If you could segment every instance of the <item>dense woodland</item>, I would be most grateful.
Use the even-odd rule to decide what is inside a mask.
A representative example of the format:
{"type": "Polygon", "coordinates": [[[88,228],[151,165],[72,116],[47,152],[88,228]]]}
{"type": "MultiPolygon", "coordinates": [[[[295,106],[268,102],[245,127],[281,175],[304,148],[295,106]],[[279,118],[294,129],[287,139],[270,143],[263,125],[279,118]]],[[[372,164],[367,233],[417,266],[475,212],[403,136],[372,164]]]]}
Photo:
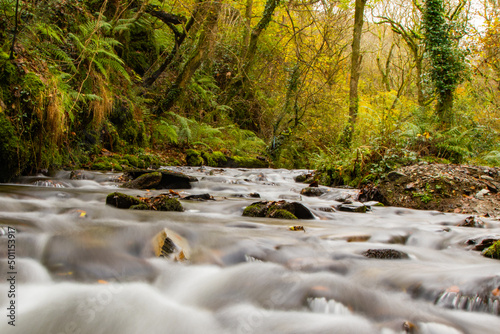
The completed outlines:
{"type": "Polygon", "coordinates": [[[66,167],[110,170],[163,164],[220,165],[229,157],[242,164],[265,160],[275,167],[322,169],[322,183],[358,185],[398,166],[433,161],[495,166],[500,164],[499,132],[500,128],[500,2],[496,0],[378,0],[219,0],[169,0],[159,1],[117,0],[0,0],[0,158],[2,162],[0,181],[6,182],[16,175],[66,167]]]}

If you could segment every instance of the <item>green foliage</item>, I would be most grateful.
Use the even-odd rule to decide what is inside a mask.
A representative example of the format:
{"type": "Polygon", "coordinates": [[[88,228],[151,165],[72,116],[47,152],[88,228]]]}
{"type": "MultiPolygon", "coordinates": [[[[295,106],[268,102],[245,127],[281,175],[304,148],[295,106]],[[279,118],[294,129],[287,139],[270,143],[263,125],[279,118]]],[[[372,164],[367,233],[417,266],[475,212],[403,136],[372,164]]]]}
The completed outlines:
{"type": "Polygon", "coordinates": [[[447,124],[451,123],[452,119],[451,110],[453,103],[453,95],[456,88],[464,79],[466,66],[465,61],[465,52],[459,48],[458,43],[459,37],[453,35],[454,32],[450,24],[445,20],[446,10],[443,0],[426,0],[423,18],[423,26],[425,34],[425,41],[426,51],[431,64],[430,74],[438,97],[437,113],[442,123],[447,124]]]}
{"type": "Polygon", "coordinates": [[[14,127],[4,113],[0,111],[0,132],[2,135],[0,141],[0,159],[2,162],[2,168],[0,168],[0,182],[9,182],[14,177],[18,175],[21,171],[21,167],[24,161],[24,150],[18,137],[16,136],[14,127]]]}
{"type": "Polygon", "coordinates": [[[69,33],[68,37],[76,48],[79,54],[79,64],[85,63],[90,69],[94,66],[108,81],[112,75],[118,75],[130,82],[130,77],[128,73],[125,69],[123,60],[117,56],[113,48],[122,44],[112,37],[105,36],[110,32],[112,28],[111,24],[102,20],[91,20],[78,26],[79,33],[69,33]]]}

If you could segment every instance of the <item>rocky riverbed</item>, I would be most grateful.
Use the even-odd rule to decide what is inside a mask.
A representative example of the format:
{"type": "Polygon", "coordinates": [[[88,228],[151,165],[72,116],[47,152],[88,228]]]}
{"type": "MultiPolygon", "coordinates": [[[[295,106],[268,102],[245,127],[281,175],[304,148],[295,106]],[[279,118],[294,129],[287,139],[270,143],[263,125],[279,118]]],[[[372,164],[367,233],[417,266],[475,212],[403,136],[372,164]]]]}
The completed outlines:
{"type": "Polygon", "coordinates": [[[360,199],[365,200],[378,200],[386,205],[417,209],[478,215],[500,219],[500,169],[491,167],[424,163],[400,168],[387,174],[375,185],[369,185],[361,190],[360,199]]]}

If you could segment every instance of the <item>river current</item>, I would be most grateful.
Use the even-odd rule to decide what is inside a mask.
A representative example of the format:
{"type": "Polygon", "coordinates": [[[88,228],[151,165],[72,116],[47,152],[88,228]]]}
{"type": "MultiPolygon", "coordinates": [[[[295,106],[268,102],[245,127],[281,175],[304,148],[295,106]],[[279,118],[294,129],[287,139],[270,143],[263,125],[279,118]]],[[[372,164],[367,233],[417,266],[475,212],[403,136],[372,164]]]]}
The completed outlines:
{"type": "Polygon", "coordinates": [[[356,196],[356,190],[330,188],[322,197],[304,197],[299,192],[307,185],[294,182],[294,178],[305,170],[182,168],[168,167],[198,178],[191,189],[177,190],[181,196],[209,193],[215,201],[181,200],[185,212],[131,211],[105,205],[106,195],[114,191],[143,196],[159,195],[167,190],[135,190],[118,188],[117,173],[84,172],[81,180],[70,179],[70,172],[60,172],[52,177],[40,176],[23,178],[16,184],[0,184],[0,333],[99,334],[181,333],[380,333],[384,334],[405,333],[500,333],[500,261],[486,258],[472,248],[472,240],[500,236],[500,221],[484,218],[485,228],[460,227],[466,215],[374,206],[366,214],[331,210],[347,198],[356,196]],[[278,219],[242,217],[243,208],[258,200],[275,200],[299,201],[312,211],[316,219],[294,221],[278,219]],[[165,230],[183,240],[189,259],[182,261],[155,256],[153,242],[156,235],[165,230]],[[369,258],[363,255],[368,249],[390,249],[406,253],[409,258],[397,259],[369,258]],[[290,230],[289,225],[302,225],[304,230],[290,230]],[[249,197],[258,192],[260,199],[249,197]]]}

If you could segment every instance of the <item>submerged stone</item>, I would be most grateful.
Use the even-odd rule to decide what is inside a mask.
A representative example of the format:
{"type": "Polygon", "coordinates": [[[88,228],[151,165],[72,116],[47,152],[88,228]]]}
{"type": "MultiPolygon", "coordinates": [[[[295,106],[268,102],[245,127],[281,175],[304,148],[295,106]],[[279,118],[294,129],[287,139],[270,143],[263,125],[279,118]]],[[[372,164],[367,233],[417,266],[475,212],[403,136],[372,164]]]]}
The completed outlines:
{"type": "Polygon", "coordinates": [[[184,198],[184,199],[189,200],[195,200],[199,201],[210,200],[216,200],[210,194],[206,193],[205,194],[201,194],[189,195],[185,197],[184,198]]]}
{"type": "Polygon", "coordinates": [[[327,192],[327,189],[316,187],[306,187],[301,190],[300,194],[305,196],[312,197],[318,197],[322,195],[327,192]]]}
{"type": "Polygon", "coordinates": [[[405,253],[397,250],[391,249],[369,249],[363,253],[364,256],[369,258],[382,259],[407,259],[409,258],[408,254],[405,253]]]}
{"type": "Polygon", "coordinates": [[[457,225],[457,226],[466,227],[483,228],[485,227],[485,223],[477,217],[475,216],[468,216],[464,221],[457,225]]]}
{"type": "Polygon", "coordinates": [[[337,207],[337,209],[341,211],[348,212],[365,213],[371,209],[372,208],[370,208],[363,204],[358,202],[353,202],[355,203],[347,204],[342,204],[337,207]]]}

